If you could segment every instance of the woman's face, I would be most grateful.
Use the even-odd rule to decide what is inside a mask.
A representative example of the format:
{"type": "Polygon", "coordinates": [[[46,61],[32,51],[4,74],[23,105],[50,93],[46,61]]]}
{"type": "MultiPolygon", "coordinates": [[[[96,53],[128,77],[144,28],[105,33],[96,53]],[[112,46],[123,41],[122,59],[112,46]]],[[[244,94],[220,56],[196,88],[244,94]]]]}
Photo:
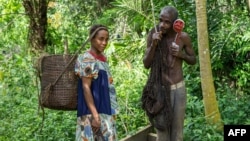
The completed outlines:
{"type": "Polygon", "coordinates": [[[99,30],[96,34],[94,38],[91,39],[91,46],[93,50],[94,50],[96,54],[98,54],[102,53],[105,49],[108,43],[109,38],[109,34],[108,31],[104,30],[99,30]]]}

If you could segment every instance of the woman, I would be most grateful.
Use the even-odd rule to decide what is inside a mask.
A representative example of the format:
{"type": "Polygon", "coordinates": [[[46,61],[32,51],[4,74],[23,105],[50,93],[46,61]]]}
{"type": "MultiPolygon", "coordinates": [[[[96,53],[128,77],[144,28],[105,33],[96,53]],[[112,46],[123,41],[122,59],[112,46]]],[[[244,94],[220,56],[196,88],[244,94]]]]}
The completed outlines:
{"type": "Polygon", "coordinates": [[[76,141],[117,141],[118,139],[116,132],[115,116],[118,112],[118,107],[115,90],[106,57],[103,53],[108,43],[109,37],[109,32],[106,26],[100,25],[93,25],[89,32],[91,48],[83,54],[79,55],[76,62],[75,71],[79,77],[78,90],[77,120],[76,141]]]}

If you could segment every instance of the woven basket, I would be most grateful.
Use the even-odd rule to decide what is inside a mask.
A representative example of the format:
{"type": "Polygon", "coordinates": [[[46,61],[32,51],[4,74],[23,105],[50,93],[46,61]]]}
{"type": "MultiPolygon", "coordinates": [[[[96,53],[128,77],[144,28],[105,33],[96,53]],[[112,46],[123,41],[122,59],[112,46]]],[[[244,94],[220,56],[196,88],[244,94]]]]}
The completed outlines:
{"type": "Polygon", "coordinates": [[[48,56],[43,56],[40,61],[41,61],[40,67],[40,77],[41,84],[40,103],[43,108],[44,107],[51,109],[60,110],[76,110],[77,102],[77,77],[74,72],[75,58],[77,58],[72,55],[52,55],[48,56]]]}

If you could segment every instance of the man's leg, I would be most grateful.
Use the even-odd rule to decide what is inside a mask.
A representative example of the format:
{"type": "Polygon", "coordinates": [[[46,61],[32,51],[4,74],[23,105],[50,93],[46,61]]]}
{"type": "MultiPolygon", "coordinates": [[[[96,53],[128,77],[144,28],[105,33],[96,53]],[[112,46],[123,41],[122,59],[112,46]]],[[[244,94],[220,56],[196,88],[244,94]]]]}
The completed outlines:
{"type": "MultiPolygon", "coordinates": [[[[157,128],[155,128],[157,136],[157,137],[156,141],[170,141],[170,128],[164,129],[165,130],[160,130],[157,128]]],[[[155,124],[159,124],[160,126],[164,126],[162,125],[167,123],[165,122],[166,118],[165,120],[166,117],[163,115],[165,115],[162,111],[160,114],[159,112],[159,116],[158,114],[156,118],[155,116],[155,120],[158,122],[155,124]]]]}
{"type": "Polygon", "coordinates": [[[170,137],[169,130],[167,129],[163,131],[156,129],[157,136],[157,140],[155,141],[170,141],[170,137]]]}
{"type": "Polygon", "coordinates": [[[186,91],[185,86],[182,87],[171,91],[171,102],[173,110],[173,119],[170,133],[171,135],[171,141],[183,141],[183,129],[185,113],[186,105],[186,91]]]}

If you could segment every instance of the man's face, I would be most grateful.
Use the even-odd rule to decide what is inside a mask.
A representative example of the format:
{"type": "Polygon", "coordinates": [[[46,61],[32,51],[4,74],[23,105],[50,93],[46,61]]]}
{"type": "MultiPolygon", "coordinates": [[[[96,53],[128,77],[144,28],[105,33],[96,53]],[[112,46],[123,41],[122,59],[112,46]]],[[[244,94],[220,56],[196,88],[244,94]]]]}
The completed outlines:
{"type": "Polygon", "coordinates": [[[174,26],[172,26],[173,24],[173,19],[171,15],[169,13],[165,12],[163,13],[161,13],[159,19],[159,27],[161,32],[162,30],[162,34],[164,34],[168,31],[174,26]]]}

